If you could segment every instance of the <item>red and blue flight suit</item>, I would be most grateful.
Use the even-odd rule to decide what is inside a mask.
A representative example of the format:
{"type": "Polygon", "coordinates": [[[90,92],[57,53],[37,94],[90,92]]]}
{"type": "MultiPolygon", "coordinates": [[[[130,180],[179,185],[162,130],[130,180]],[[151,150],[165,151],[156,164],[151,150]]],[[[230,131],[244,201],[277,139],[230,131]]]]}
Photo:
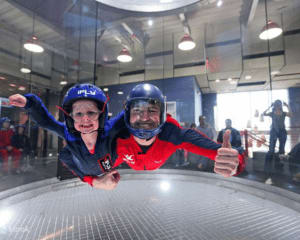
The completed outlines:
{"type": "MultiPolygon", "coordinates": [[[[125,161],[133,170],[154,170],[161,167],[177,149],[184,149],[195,154],[202,155],[214,161],[217,154],[217,150],[221,148],[221,144],[219,144],[210,139],[198,131],[193,129],[186,129],[182,128],[177,121],[169,116],[168,115],[166,121],[153,144],[147,148],[139,145],[134,139],[134,135],[129,133],[128,129],[124,129],[121,134],[118,135],[116,149],[118,158],[115,161],[113,167],[116,167],[125,161]]],[[[237,149],[239,152],[239,164],[236,175],[237,174],[241,173],[245,167],[244,157],[242,149],[237,149]]]]}
{"type": "MultiPolygon", "coordinates": [[[[125,111],[124,118],[126,129],[124,129],[118,134],[116,142],[117,142],[116,148],[117,158],[113,164],[113,168],[125,162],[133,169],[138,170],[154,170],[160,168],[177,149],[184,149],[191,152],[214,160],[217,155],[217,150],[223,146],[215,142],[210,139],[202,133],[197,130],[191,129],[183,129],[176,120],[166,115],[165,98],[160,90],[155,86],[151,84],[139,84],[133,88],[128,97],[125,106],[125,111]],[[159,124],[156,128],[152,129],[134,128],[130,122],[130,108],[136,104],[141,105],[153,106],[155,105],[160,108],[160,119],[159,124]],[[157,137],[150,146],[142,146],[138,144],[134,137],[148,140],[157,137]]],[[[243,153],[243,148],[238,149],[240,154],[238,155],[239,163],[236,173],[238,174],[243,171],[245,165],[243,153]]]]}
{"type": "Polygon", "coordinates": [[[71,88],[67,93],[63,101],[62,107],[65,117],[65,123],[57,121],[48,111],[42,102],[40,98],[33,94],[29,94],[25,95],[27,100],[25,108],[33,119],[40,126],[53,132],[67,141],[67,146],[64,148],[69,151],[72,157],[67,157],[64,150],[61,154],[60,159],[63,163],[73,174],[77,176],[83,181],[91,184],[92,178],[91,176],[97,176],[111,169],[111,160],[112,144],[114,137],[119,131],[118,129],[123,129],[122,121],[117,121],[123,116],[123,112],[113,119],[108,120],[107,99],[105,95],[100,88],[90,84],[78,84],[71,88]],[[72,104],[78,99],[87,99],[95,101],[102,112],[99,117],[99,131],[95,147],[93,151],[89,151],[82,139],[79,132],[75,131],[73,119],[69,115],[72,109],[72,104]]]}

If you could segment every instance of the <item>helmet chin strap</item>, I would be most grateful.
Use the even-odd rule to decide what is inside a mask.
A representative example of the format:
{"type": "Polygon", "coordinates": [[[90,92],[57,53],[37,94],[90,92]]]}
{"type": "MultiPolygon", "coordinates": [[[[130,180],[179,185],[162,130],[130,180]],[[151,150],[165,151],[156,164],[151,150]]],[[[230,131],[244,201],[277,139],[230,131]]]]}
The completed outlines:
{"type": "Polygon", "coordinates": [[[90,134],[94,132],[98,132],[98,128],[97,130],[94,130],[88,133],[84,133],[80,132],[80,134],[90,134]]]}

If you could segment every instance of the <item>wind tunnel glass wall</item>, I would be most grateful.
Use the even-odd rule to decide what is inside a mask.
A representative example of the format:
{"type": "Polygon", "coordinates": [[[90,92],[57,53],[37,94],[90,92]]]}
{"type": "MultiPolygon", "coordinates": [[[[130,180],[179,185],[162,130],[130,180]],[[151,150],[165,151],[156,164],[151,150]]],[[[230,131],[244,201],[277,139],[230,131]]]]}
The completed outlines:
{"type": "MultiPolygon", "coordinates": [[[[1,154],[1,191],[44,179],[66,176],[73,177],[59,162],[58,155],[64,144],[54,133],[40,128],[28,115],[26,110],[9,106],[8,97],[13,94],[23,94],[32,93],[40,97],[51,114],[59,121],[64,121],[63,115],[56,106],[60,106],[67,89],[77,83],[89,82],[99,86],[110,96],[109,107],[110,116],[116,116],[122,109],[130,90],[138,83],[151,83],[159,87],[167,98],[168,112],[184,127],[190,127],[192,123],[199,125],[199,115],[205,115],[206,126],[210,126],[213,130],[212,138],[216,141],[220,131],[225,127],[225,118],[234,118],[232,127],[240,132],[242,146],[248,154],[245,171],[238,176],[260,182],[269,183],[299,193],[299,140],[300,132],[299,125],[300,111],[299,107],[300,85],[299,77],[300,51],[300,5],[299,1],[258,1],[226,0],[218,7],[216,1],[198,1],[189,5],[162,12],[146,11],[141,12],[118,9],[103,4],[99,1],[86,0],[70,1],[6,1],[0,2],[0,19],[2,23],[0,30],[0,116],[2,120],[7,117],[11,120],[10,129],[16,134],[20,124],[25,129],[24,135],[28,137],[27,150],[18,155],[10,153],[8,158],[1,154]],[[262,116],[264,111],[277,99],[284,101],[290,107],[283,106],[283,111],[293,113],[285,118],[285,128],[287,136],[284,151],[279,153],[279,139],[283,145],[285,134],[284,129],[270,140],[272,121],[268,116],[262,116]],[[225,93],[232,96],[242,94],[261,97],[251,97],[247,104],[242,97],[232,98],[235,103],[229,101],[224,108],[218,98],[225,93]],[[33,52],[24,48],[24,43],[33,43],[43,48],[42,52],[33,52]],[[276,26],[283,31],[278,37],[270,35],[276,26]],[[242,122],[238,116],[244,112],[250,113],[242,122]],[[260,39],[260,35],[265,31],[270,40],[260,39]],[[270,151],[270,144],[277,138],[274,150],[270,151]],[[283,95],[275,93],[279,91],[286,91],[283,95]],[[237,107],[230,106],[236,106],[236,102],[242,103],[237,107]]],[[[213,173],[214,162],[194,154],[180,150],[173,154],[162,168],[172,168],[213,173]]],[[[129,168],[125,163],[119,168],[129,168]]],[[[6,146],[0,146],[5,150],[6,146]]]]}

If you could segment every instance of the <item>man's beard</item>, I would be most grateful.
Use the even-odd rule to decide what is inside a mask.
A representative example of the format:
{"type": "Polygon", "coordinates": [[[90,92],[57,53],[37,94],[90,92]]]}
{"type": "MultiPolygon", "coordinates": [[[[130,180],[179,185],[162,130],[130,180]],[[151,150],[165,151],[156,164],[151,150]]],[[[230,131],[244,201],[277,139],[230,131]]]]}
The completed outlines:
{"type": "Polygon", "coordinates": [[[151,130],[154,129],[158,127],[158,124],[152,121],[142,122],[139,121],[138,123],[138,121],[130,125],[134,128],[137,129],[151,130]]]}

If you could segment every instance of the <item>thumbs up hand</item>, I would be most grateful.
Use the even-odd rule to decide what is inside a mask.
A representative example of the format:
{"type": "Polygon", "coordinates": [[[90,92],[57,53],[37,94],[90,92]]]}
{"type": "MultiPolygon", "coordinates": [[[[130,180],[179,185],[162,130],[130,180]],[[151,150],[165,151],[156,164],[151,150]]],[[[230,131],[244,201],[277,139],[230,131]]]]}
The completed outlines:
{"type": "Polygon", "coordinates": [[[234,149],[231,148],[230,138],[231,132],[230,130],[226,130],[226,131],[223,136],[223,140],[222,147],[218,149],[218,153],[215,159],[215,162],[214,171],[219,174],[225,177],[229,177],[235,174],[236,174],[237,169],[239,164],[238,151],[234,149]]]}

